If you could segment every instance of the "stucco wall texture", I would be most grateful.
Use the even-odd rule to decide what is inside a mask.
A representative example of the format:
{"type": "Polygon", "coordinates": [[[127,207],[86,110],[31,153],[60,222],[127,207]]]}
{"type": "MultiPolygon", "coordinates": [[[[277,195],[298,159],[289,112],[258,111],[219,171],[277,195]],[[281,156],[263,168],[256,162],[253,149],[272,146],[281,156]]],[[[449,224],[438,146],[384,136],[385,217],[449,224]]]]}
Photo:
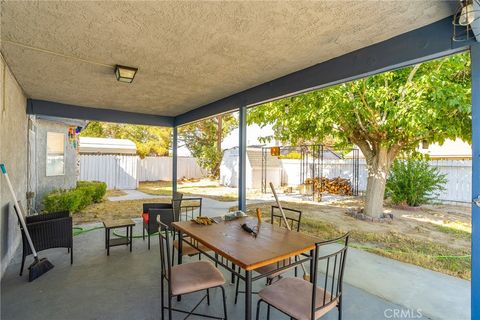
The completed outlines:
{"type": "Polygon", "coordinates": [[[35,200],[36,208],[39,209],[43,198],[45,194],[55,189],[70,189],[75,187],[77,178],[76,167],[77,156],[76,151],[72,144],[68,141],[67,136],[69,126],[65,124],[57,122],[41,119],[37,119],[34,121],[35,131],[36,154],[35,161],[36,171],[37,178],[36,181],[36,187],[31,188],[36,191],[35,200]],[[56,132],[64,134],[65,148],[65,170],[63,175],[51,176],[46,176],[47,140],[47,132],[56,132]]]}
{"type": "MultiPolygon", "coordinates": [[[[0,56],[0,162],[6,164],[17,197],[22,203],[25,208],[26,204],[27,176],[27,138],[28,122],[26,112],[26,97],[22,89],[10,71],[2,56],[0,56]]],[[[5,179],[1,176],[0,181],[0,256],[1,276],[2,276],[16,249],[20,241],[20,233],[18,225],[18,221],[13,210],[13,202],[5,179]]]]}

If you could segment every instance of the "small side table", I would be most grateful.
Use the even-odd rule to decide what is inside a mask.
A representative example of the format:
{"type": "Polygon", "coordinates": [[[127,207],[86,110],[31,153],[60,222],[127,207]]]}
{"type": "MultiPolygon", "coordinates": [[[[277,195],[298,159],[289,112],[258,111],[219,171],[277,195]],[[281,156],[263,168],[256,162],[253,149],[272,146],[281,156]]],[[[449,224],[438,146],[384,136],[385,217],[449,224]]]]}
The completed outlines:
{"type": "Polygon", "coordinates": [[[132,251],[133,227],[136,223],[130,219],[119,219],[121,220],[107,221],[102,221],[105,228],[105,248],[107,251],[107,256],[109,256],[110,251],[110,247],[125,245],[130,246],[130,252],[132,251]],[[110,229],[116,229],[119,228],[126,228],[126,237],[122,237],[116,238],[111,239],[110,234],[110,229]]]}

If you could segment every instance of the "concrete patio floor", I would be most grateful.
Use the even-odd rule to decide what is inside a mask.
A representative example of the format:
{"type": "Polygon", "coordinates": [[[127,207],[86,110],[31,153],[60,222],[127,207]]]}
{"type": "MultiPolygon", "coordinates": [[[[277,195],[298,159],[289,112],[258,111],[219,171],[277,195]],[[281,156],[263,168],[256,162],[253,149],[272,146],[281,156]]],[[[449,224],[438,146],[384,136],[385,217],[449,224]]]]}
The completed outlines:
{"type": "MultiPolygon", "coordinates": [[[[74,237],[74,265],[69,265],[69,256],[66,249],[54,249],[42,252],[41,257],[47,256],[56,267],[40,278],[31,283],[27,283],[27,271],[22,278],[18,276],[20,257],[19,252],[8,268],[1,282],[1,319],[156,319],[160,319],[160,277],[158,239],[152,241],[152,249],[148,252],[146,243],[140,238],[134,239],[133,252],[129,252],[127,247],[113,247],[108,258],[104,249],[104,230],[96,230],[74,237]]],[[[428,319],[428,317],[419,317],[415,310],[408,311],[408,307],[393,303],[346,283],[344,291],[344,319],[386,319],[393,315],[394,310],[402,310],[413,315],[411,319],[428,319]]],[[[241,294],[239,304],[233,305],[234,285],[226,284],[229,319],[243,319],[244,314],[243,298],[241,294]]],[[[212,306],[208,307],[203,303],[197,311],[221,315],[222,311],[220,291],[214,291],[212,301],[212,306]]],[[[186,296],[176,307],[187,308],[198,302],[200,294],[186,296]]],[[[328,313],[323,319],[337,319],[337,310],[328,313]]],[[[282,314],[274,312],[271,319],[289,319],[282,314]]],[[[256,281],[254,289],[258,290],[264,285],[263,281],[256,281]]],[[[141,234],[140,224],[136,225],[135,234],[141,234]]],[[[183,315],[176,313],[174,319],[183,319],[183,315]]],[[[356,268],[353,264],[347,265],[347,271],[356,268]]],[[[229,273],[225,272],[226,278],[229,279],[229,273]]],[[[266,312],[261,312],[263,320],[266,312]]],[[[30,256],[26,264],[31,262],[30,256]]]]}

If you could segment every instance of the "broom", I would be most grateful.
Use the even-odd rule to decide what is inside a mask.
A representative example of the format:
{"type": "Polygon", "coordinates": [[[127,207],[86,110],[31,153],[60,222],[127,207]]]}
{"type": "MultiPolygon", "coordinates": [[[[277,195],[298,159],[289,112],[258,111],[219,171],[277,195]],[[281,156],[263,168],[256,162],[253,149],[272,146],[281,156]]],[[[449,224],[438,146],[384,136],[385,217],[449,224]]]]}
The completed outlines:
{"type": "Polygon", "coordinates": [[[39,259],[37,252],[35,249],[25,222],[24,219],[23,213],[19,205],[8,175],[6,169],[5,164],[0,164],[0,168],[2,172],[5,177],[14,202],[15,209],[17,210],[19,220],[22,226],[28,241],[29,245],[34,256],[34,261],[29,267],[29,283],[42,275],[47,272],[55,266],[45,258],[39,259]]]}
{"type": "MultiPolygon", "coordinates": [[[[287,221],[286,216],[284,212],[282,207],[275,190],[272,182],[269,183],[271,184],[269,184],[276,201],[278,207],[282,215],[282,218],[288,230],[291,230],[291,228],[288,222],[287,221]]],[[[307,281],[310,281],[310,275],[308,274],[306,269],[303,263],[301,263],[301,266],[303,270],[303,279],[307,281]]]]}

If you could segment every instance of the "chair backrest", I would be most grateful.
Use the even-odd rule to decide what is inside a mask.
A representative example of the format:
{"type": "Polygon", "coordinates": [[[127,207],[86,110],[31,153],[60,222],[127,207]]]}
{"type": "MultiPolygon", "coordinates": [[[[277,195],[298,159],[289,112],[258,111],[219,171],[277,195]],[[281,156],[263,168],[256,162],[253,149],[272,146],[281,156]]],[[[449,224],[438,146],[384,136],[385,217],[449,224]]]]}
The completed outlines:
{"type": "Polygon", "coordinates": [[[154,233],[158,230],[158,225],[156,217],[158,213],[153,210],[169,209],[172,210],[172,204],[168,203],[144,203],[143,206],[143,212],[145,216],[145,213],[148,217],[147,222],[148,220],[147,229],[147,230],[149,234],[154,233]]]}
{"type": "MultiPolygon", "coordinates": [[[[286,208],[282,208],[286,216],[287,223],[289,224],[291,230],[295,230],[299,233],[300,229],[302,213],[300,210],[286,208]]],[[[278,206],[272,206],[271,209],[271,223],[273,224],[277,224],[280,226],[285,226],[285,221],[284,223],[283,217],[280,210],[278,206]]]]}
{"type": "Polygon", "coordinates": [[[182,206],[183,193],[177,192],[173,192],[172,199],[172,205],[176,215],[180,217],[180,214],[182,206]]]}
{"type": "Polygon", "coordinates": [[[148,213],[149,209],[157,209],[172,208],[172,204],[168,203],[143,203],[143,213],[148,213]]]}
{"type": "Polygon", "coordinates": [[[150,218],[155,219],[158,225],[158,219],[160,219],[162,223],[162,224],[166,225],[170,230],[172,228],[171,224],[173,223],[171,222],[179,221],[179,219],[172,208],[166,208],[160,209],[156,208],[154,209],[150,209],[149,212],[150,218]]]}
{"type": "Polygon", "coordinates": [[[163,223],[162,217],[159,215],[156,220],[159,226],[158,230],[159,238],[160,255],[161,263],[161,275],[169,282],[171,278],[171,269],[170,240],[171,228],[165,223],[163,223]]]}
{"type": "Polygon", "coordinates": [[[345,264],[349,237],[349,233],[346,234],[338,238],[317,243],[314,251],[313,262],[313,274],[311,276],[312,283],[315,284],[312,291],[311,310],[311,319],[315,319],[315,312],[330,305],[331,303],[335,303],[341,298],[343,291],[343,276],[345,268],[345,264]],[[323,292],[322,296],[317,297],[317,288],[321,288],[323,292]],[[320,306],[314,302],[316,301],[320,301],[320,306]],[[319,252],[324,249],[329,252],[319,252]],[[336,247],[340,242],[341,248],[336,247]],[[319,272],[323,272],[320,276],[319,272]]]}
{"type": "Polygon", "coordinates": [[[172,205],[177,216],[179,217],[180,221],[185,220],[185,221],[196,218],[194,217],[202,215],[201,211],[202,207],[202,198],[198,197],[191,197],[185,198],[183,194],[178,192],[174,192],[172,199],[172,205]],[[184,204],[186,200],[189,204],[184,204]]]}

